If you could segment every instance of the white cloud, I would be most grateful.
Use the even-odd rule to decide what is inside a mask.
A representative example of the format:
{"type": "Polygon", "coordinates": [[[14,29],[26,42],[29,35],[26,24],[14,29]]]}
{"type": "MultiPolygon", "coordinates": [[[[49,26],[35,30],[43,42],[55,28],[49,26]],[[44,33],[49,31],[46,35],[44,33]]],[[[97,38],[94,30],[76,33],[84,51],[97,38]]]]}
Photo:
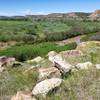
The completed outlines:
{"type": "Polygon", "coordinates": [[[9,14],[4,12],[0,12],[0,16],[8,16],[9,14]]]}
{"type": "Polygon", "coordinates": [[[34,14],[39,15],[45,15],[49,13],[44,12],[37,12],[34,14]]]}
{"type": "Polygon", "coordinates": [[[25,15],[31,15],[32,14],[32,10],[30,9],[26,9],[28,10],[20,11],[19,12],[20,14],[25,15]]]}
{"type": "Polygon", "coordinates": [[[26,10],[18,12],[23,15],[44,15],[49,14],[41,11],[39,12],[34,12],[30,9],[28,9],[26,10]]]}
{"type": "Polygon", "coordinates": [[[38,12],[34,12],[30,9],[27,9],[23,11],[19,11],[12,13],[14,12],[7,13],[9,12],[0,12],[0,16],[10,16],[23,15],[21,16],[26,15],[45,15],[49,13],[45,12],[41,12],[43,11],[38,12]]]}
{"type": "Polygon", "coordinates": [[[0,16],[12,16],[21,15],[23,14],[16,12],[18,13],[14,12],[16,13],[13,13],[9,12],[11,13],[5,12],[0,12],[0,16]]]}

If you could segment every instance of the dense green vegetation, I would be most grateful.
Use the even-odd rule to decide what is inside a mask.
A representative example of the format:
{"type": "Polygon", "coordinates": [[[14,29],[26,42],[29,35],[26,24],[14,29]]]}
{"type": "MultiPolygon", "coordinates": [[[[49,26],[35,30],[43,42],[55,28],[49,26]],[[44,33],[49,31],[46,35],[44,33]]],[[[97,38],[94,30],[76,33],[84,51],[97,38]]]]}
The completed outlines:
{"type": "Polygon", "coordinates": [[[17,60],[24,61],[28,59],[31,59],[38,56],[45,56],[49,51],[53,51],[53,50],[58,52],[66,50],[75,49],[76,45],[76,43],[72,43],[64,46],[59,46],[53,43],[48,42],[46,43],[33,44],[29,44],[17,45],[7,49],[3,50],[0,51],[0,57],[2,55],[11,56],[15,57],[17,60]]]}
{"type": "Polygon", "coordinates": [[[88,41],[93,40],[100,41],[100,32],[96,32],[98,33],[92,33],[91,35],[91,33],[87,35],[84,35],[81,40],[82,41],[88,41]]]}
{"type": "Polygon", "coordinates": [[[98,22],[86,21],[82,21],[66,20],[63,19],[59,20],[54,19],[52,20],[44,20],[28,21],[30,20],[24,21],[0,21],[0,41],[6,42],[10,41],[25,42],[25,43],[29,42],[29,43],[44,41],[55,41],[62,40],[67,38],[76,36],[82,34],[91,33],[95,32],[100,31],[100,23],[98,22]]]}

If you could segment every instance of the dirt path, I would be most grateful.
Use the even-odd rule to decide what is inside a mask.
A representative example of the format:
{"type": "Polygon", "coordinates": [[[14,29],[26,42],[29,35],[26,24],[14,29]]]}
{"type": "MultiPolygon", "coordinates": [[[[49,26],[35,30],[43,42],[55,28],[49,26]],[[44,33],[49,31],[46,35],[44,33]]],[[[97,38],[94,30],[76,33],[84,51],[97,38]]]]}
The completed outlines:
{"type": "Polygon", "coordinates": [[[75,42],[78,44],[82,41],[81,40],[82,36],[75,36],[77,37],[67,39],[62,41],[54,42],[57,44],[61,46],[63,46],[70,43],[75,42]]]}

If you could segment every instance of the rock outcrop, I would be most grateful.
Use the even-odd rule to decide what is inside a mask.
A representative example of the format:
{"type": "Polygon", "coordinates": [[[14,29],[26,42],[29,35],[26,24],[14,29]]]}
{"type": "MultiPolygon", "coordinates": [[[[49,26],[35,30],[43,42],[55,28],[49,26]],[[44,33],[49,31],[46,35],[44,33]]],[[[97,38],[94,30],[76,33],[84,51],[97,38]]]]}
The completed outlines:
{"type": "Polygon", "coordinates": [[[39,56],[31,60],[25,61],[30,64],[31,63],[35,63],[33,62],[38,63],[43,60],[43,58],[39,56]]]}

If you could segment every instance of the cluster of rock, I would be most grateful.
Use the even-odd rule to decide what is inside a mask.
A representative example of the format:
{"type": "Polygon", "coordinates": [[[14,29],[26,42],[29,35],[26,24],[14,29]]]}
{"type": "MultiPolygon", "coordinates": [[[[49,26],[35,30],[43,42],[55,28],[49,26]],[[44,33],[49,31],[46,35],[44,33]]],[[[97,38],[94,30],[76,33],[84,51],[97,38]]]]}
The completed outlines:
{"type": "MultiPolygon", "coordinates": [[[[63,81],[61,78],[61,74],[65,74],[70,72],[74,70],[75,71],[76,71],[75,68],[78,69],[82,69],[80,70],[84,69],[88,69],[92,67],[94,65],[90,62],[79,63],[75,66],[72,66],[72,65],[64,61],[64,59],[60,56],[62,55],[57,54],[52,60],[53,63],[55,63],[55,66],[48,68],[40,68],[38,69],[39,75],[39,80],[40,82],[36,84],[36,85],[33,89],[31,93],[29,94],[26,93],[26,94],[23,92],[19,92],[15,95],[17,96],[12,97],[12,99],[10,100],[36,100],[35,97],[39,95],[40,95],[45,98],[49,91],[53,90],[55,88],[60,86],[63,81]],[[59,62],[58,60],[59,58],[59,62]]],[[[100,66],[100,65],[95,65],[99,68],[100,66]]],[[[51,52],[48,54],[52,53],[54,52],[51,52]]]]}
{"type": "MultiPolygon", "coordinates": [[[[11,98],[11,100],[36,100],[37,96],[39,95],[45,98],[49,91],[51,91],[56,88],[60,86],[61,85],[63,81],[62,77],[63,75],[67,75],[72,72],[77,72],[79,70],[86,70],[91,68],[95,66],[96,69],[100,69],[100,64],[95,64],[95,65],[89,61],[81,63],[73,64],[73,65],[68,62],[65,58],[70,57],[68,56],[75,57],[76,57],[76,59],[81,56],[85,54],[80,50],[78,49],[86,46],[86,44],[85,43],[81,43],[81,46],[79,45],[76,50],[73,50],[63,51],[59,53],[57,53],[54,51],[49,52],[48,55],[48,59],[51,63],[52,61],[52,66],[46,65],[49,67],[33,66],[29,68],[29,69],[25,71],[25,73],[36,68],[36,67],[40,67],[35,71],[38,71],[39,75],[38,76],[38,82],[33,88],[31,92],[28,92],[18,91],[16,95],[11,98]]],[[[0,60],[0,66],[1,64],[0,68],[2,68],[2,67],[6,62],[6,64],[10,64],[16,60],[13,58],[9,58],[1,57],[0,60]]],[[[36,57],[35,59],[29,60],[28,59],[27,63],[32,63],[34,62],[39,63],[44,61],[44,58],[40,57],[36,57]]],[[[87,44],[89,44],[88,42],[87,44]]]]}

